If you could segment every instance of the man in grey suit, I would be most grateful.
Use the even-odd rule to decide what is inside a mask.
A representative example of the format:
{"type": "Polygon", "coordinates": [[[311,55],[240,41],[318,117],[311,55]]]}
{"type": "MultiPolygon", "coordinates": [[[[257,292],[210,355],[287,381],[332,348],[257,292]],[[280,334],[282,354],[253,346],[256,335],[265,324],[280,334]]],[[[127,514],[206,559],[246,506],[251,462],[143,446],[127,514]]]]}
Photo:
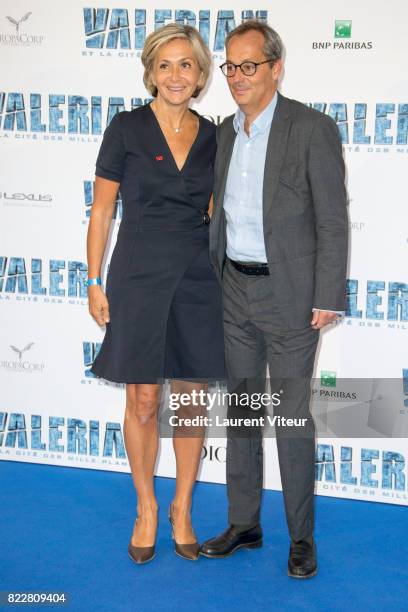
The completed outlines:
{"type": "MultiPolygon", "coordinates": [[[[314,538],[315,427],[309,410],[310,386],[320,329],[337,318],[344,311],[348,237],[347,200],[344,182],[345,171],[338,128],[331,118],[277,92],[282,65],[282,45],[279,35],[265,23],[248,20],[230,33],[226,40],[226,62],[221,67],[238,108],[234,116],[227,117],[218,129],[218,148],[215,168],[214,209],[210,226],[210,256],[223,287],[225,341],[229,391],[249,394],[263,386],[268,365],[272,390],[281,393],[281,402],[274,414],[304,420],[302,427],[276,427],[276,436],[286,515],[291,540],[288,565],[288,575],[298,578],[312,577],[318,571],[314,538]]],[[[260,510],[263,475],[262,431],[260,427],[230,427],[227,431],[227,486],[229,502],[229,526],[225,533],[202,544],[201,554],[213,558],[226,557],[242,547],[255,548],[262,545],[260,510]]],[[[249,410],[238,403],[229,406],[229,416],[248,417],[249,410]]]]}

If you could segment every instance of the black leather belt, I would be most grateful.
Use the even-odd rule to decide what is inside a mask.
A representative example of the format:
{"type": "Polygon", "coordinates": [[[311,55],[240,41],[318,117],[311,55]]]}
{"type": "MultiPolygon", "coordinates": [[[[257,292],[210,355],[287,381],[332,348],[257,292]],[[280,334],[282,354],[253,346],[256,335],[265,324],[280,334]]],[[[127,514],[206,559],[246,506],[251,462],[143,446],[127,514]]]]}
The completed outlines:
{"type": "Polygon", "coordinates": [[[256,276],[262,275],[266,276],[269,275],[269,269],[267,263],[242,263],[231,260],[229,260],[235,269],[244,274],[249,275],[258,275],[256,276]]]}

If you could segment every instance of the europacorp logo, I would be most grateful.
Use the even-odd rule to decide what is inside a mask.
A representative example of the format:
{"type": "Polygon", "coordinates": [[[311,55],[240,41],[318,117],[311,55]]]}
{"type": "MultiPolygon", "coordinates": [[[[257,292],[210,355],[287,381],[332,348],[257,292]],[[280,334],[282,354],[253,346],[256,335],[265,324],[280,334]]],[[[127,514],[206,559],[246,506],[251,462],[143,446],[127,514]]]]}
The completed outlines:
{"type": "Polygon", "coordinates": [[[17,16],[6,15],[5,18],[8,23],[8,31],[0,31],[0,45],[5,46],[20,46],[27,47],[40,46],[44,39],[44,35],[36,33],[27,32],[26,30],[31,28],[28,23],[33,12],[28,12],[19,17],[17,16]]]}
{"type": "Polygon", "coordinates": [[[352,20],[335,20],[334,25],[334,40],[318,41],[312,41],[312,49],[317,50],[331,50],[335,51],[348,50],[371,50],[373,47],[373,41],[356,41],[352,40],[352,20]]]}
{"type": "Polygon", "coordinates": [[[356,232],[360,232],[364,231],[367,227],[367,222],[359,220],[354,217],[355,209],[359,210],[357,205],[356,207],[356,201],[354,198],[348,197],[349,221],[349,227],[350,231],[356,232]]]}
{"type": "Polygon", "coordinates": [[[24,346],[20,347],[13,344],[8,347],[11,353],[9,358],[3,359],[0,362],[0,369],[9,372],[27,374],[41,374],[45,367],[45,363],[32,360],[29,359],[29,355],[26,355],[32,348],[35,344],[34,342],[30,342],[24,346]]]}

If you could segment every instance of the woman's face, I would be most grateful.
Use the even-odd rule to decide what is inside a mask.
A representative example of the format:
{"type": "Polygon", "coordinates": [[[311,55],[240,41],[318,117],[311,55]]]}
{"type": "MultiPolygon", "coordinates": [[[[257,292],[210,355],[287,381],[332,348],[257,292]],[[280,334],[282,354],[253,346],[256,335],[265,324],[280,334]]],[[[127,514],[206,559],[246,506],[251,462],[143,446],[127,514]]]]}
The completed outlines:
{"type": "Polygon", "coordinates": [[[199,84],[201,86],[202,73],[195,57],[191,43],[183,39],[175,39],[159,47],[157,52],[153,66],[152,77],[154,83],[158,91],[158,98],[161,98],[169,104],[174,105],[179,105],[184,103],[189,100],[199,84]]]}

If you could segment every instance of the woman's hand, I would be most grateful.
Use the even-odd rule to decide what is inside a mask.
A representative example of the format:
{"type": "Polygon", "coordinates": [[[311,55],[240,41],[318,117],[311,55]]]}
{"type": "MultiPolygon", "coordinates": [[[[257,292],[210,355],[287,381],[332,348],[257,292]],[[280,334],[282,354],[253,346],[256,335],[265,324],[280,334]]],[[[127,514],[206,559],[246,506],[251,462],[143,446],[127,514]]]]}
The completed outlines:
{"type": "Polygon", "coordinates": [[[107,298],[105,294],[100,285],[92,285],[88,287],[88,301],[89,311],[91,315],[98,324],[98,325],[102,326],[110,321],[109,310],[109,306],[107,298]]]}
{"type": "MultiPolygon", "coordinates": [[[[87,242],[88,278],[96,278],[101,276],[101,265],[106,245],[115,204],[120,183],[112,181],[96,176],[95,180],[94,197],[88,229],[87,242]]],[[[98,324],[102,326],[110,321],[109,312],[109,305],[105,294],[100,285],[90,285],[88,288],[88,296],[89,312],[98,324]]]]}

